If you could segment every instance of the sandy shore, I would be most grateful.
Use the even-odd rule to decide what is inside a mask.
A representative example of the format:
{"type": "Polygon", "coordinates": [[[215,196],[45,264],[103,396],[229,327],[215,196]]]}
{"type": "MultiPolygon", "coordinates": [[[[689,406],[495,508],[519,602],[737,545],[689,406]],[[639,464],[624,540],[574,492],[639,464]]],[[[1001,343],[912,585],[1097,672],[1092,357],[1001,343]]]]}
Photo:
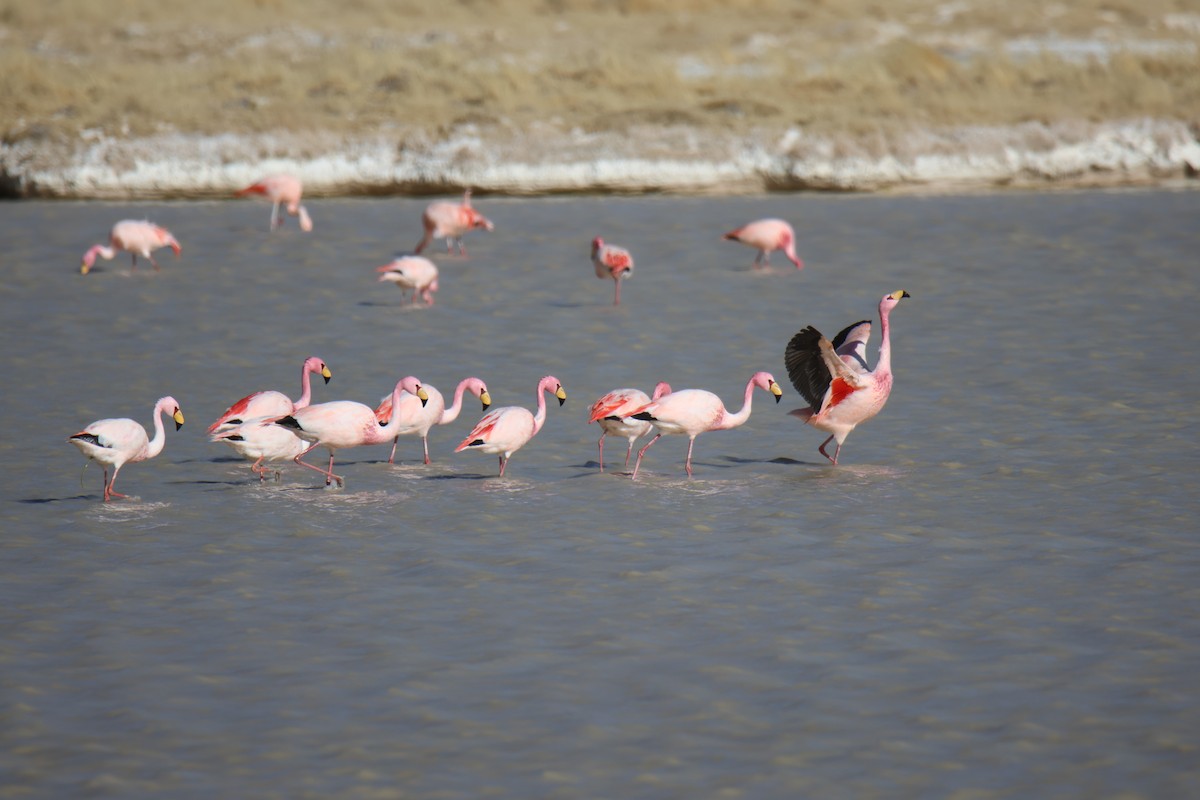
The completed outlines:
{"type": "Polygon", "coordinates": [[[1082,0],[1068,5],[1019,0],[1000,6],[980,0],[918,0],[881,7],[869,0],[795,3],[784,0],[500,0],[432,5],[406,0],[199,1],[179,6],[151,0],[96,0],[64,15],[40,0],[11,0],[0,13],[0,195],[9,197],[166,198],[223,196],[268,171],[299,173],[312,194],[441,193],[472,185],[480,193],[633,192],[732,193],[775,191],[935,191],[1013,187],[1188,184],[1200,169],[1200,16],[1168,0],[1082,0]]]}

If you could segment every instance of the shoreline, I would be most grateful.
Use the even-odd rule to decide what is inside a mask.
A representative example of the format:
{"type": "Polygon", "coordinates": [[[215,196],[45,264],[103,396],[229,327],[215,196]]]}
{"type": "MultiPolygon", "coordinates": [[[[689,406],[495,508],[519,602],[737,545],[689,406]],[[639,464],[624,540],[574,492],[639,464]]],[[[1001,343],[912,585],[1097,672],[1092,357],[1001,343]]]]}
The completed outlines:
{"type": "Polygon", "coordinates": [[[884,130],[857,136],[812,135],[795,128],[739,134],[681,126],[635,126],[621,132],[588,133],[545,126],[522,132],[506,127],[461,126],[435,141],[418,129],[385,128],[363,136],[323,133],[189,135],[168,133],[138,138],[115,138],[87,131],[75,141],[32,136],[0,144],[0,197],[14,199],[142,200],[223,198],[269,172],[291,172],[304,178],[306,195],[314,197],[453,194],[468,186],[480,195],[633,194],[726,195],[808,191],[928,194],[1005,190],[1200,186],[1200,132],[1178,119],[1135,119],[1121,121],[884,130]]]}

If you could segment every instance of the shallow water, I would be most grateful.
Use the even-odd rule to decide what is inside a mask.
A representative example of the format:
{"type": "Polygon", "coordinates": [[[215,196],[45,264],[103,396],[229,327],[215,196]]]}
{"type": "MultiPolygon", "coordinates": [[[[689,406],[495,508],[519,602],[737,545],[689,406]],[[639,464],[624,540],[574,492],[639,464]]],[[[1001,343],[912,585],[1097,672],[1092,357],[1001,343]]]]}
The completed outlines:
{"type": "Polygon", "coordinates": [[[1200,657],[1196,370],[1200,193],[1140,192],[921,198],[790,196],[727,199],[593,198],[476,201],[498,230],[469,235],[470,260],[438,256],[442,278],[434,309],[408,309],[372,269],[418,241],[421,200],[312,202],[316,233],[266,232],[267,208],[250,203],[4,205],[0,323],[7,353],[0,544],[0,773],[5,796],[224,797],[1175,797],[1200,780],[1196,663],[1200,657]],[[374,401],[410,372],[448,393],[462,376],[484,377],[497,405],[531,405],[537,379],[554,373],[570,396],[498,479],[494,456],[450,452],[480,414],[477,404],[431,435],[432,465],[421,465],[419,439],[402,439],[395,467],[383,446],[338,454],[345,490],[325,490],[318,475],[287,463],[278,482],[258,485],[244,463],[202,431],[235,398],[266,387],[297,395],[300,362],[315,353],[335,375],[314,398],[374,401]],[[896,386],[885,412],[850,435],[837,468],[816,453],[823,435],[785,415],[800,404],[781,363],[785,341],[807,323],[829,333],[876,312],[879,296],[902,287],[913,294],[892,313],[896,386]],[[710,388],[735,408],[751,372],[770,369],[786,391],[778,407],[759,391],[746,426],[697,439],[694,479],[682,473],[686,439],[666,437],[649,451],[636,484],[619,470],[623,441],[609,439],[602,475],[585,407],[616,386],[710,388]],[[189,419],[157,459],[125,468],[117,487],[135,498],[102,505],[100,475],[64,439],[95,418],[129,415],[147,424],[154,399],[172,393],[189,419]],[[149,217],[171,228],[185,249],[157,274],[120,258],[81,278],[78,256],[123,217],[149,217]],[[807,268],[751,272],[752,251],[718,239],[723,231],[767,214],[794,219],[807,268]],[[639,266],[613,309],[611,284],[593,278],[587,244],[594,234],[631,248],[639,266]]]}

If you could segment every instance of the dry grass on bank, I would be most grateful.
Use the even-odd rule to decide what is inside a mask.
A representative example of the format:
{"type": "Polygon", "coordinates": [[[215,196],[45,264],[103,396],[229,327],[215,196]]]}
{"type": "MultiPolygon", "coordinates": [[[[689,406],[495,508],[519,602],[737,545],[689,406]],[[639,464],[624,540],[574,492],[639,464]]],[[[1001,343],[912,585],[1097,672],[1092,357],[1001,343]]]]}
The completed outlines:
{"type": "Polygon", "coordinates": [[[1029,0],[1000,4],[978,0],[817,0],[811,3],[776,0],[446,0],[438,4],[404,0],[195,0],[182,4],[156,0],[0,0],[0,135],[10,142],[31,136],[68,140],[89,129],[122,136],[174,131],[203,133],[318,130],[352,134],[392,127],[438,134],[467,123],[519,132],[542,122],[562,129],[619,130],[631,124],[672,123],[727,130],[804,127],[813,133],[863,133],[912,126],[1162,117],[1200,121],[1200,8],[1181,0],[1087,0],[1058,4],[1029,0]]]}

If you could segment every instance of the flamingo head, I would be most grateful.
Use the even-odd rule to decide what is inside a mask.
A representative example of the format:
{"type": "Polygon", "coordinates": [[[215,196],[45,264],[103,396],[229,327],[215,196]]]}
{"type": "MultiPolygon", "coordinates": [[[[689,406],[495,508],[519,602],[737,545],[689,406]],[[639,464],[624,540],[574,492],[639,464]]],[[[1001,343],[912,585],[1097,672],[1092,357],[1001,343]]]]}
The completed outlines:
{"type": "Polygon", "coordinates": [[[315,356],[306,359],[305,364],[306,371],[312,373],[321,375],[327,385],[332,376],[331,372],[323,360],[315,356]]]}
{"type": "Polygon", "coordinates": [[[421,401],[422,406],[425,406],[428,400],[428,393],[421,385],[419,380],[412,376],[406,376],[396,385],[400,389],[418,397],[421,401]]]}
{"type": "Polygon", "coordinates": [[[752,381],[754,385],[771,393],[774,397],[776,403],[780,402],[782,396],[782,392],[779,386],[771,374],[766,372],[758,372],[753,376],[752,381]]]}
{"type": "Polygon", "coordinates": [[[86,252],[83,256],[80,271],[84,275],[88,274],[95,262],[98,250],[98,247],[93,247],[86,252]]]}
{"type": "Polygon", "coordinates": [[[473,209],[468,208],[469,216],[468,220],[470,229],[483,229],[489,232],[494,231],[494,224],[487,218],[473,209]]]}
{"type": "Polygon", "coordinates": [[[560,407],[565,403],[567,396],[559,380],[553,376],[545,376],[539,383],[539,393],[543,391],[552,391],[559,402],[560,407]]]}
{"type": "Polygon", "coordinates": [[[597,254],[604,245],[604,240],[599,236],[592,239],[592,257],[595,258],[597,254]]]}
{"type": "Polygon", "coordinates": [[[482,381],[476,380],[471,387],[472,391],[476,392],[481,402],[483,411],[487,411],[491,404],[490,392],[482,381]]]}
{"type": "Polygon", "coordinates": [[[166,396],[158,400],[155,408],[170,413],[176,426],[176,430],[180,429],[184,423],[184,417],[177,401],[172,396],[166,396]]]}
{"type": "Polygon", "coordinates": [[[898,290],[883,297],[880,302],[880,311],[881,315],[886,313],[896,306],[901,299],[911,297],[910,293],[904,290],[898,290]]]}

